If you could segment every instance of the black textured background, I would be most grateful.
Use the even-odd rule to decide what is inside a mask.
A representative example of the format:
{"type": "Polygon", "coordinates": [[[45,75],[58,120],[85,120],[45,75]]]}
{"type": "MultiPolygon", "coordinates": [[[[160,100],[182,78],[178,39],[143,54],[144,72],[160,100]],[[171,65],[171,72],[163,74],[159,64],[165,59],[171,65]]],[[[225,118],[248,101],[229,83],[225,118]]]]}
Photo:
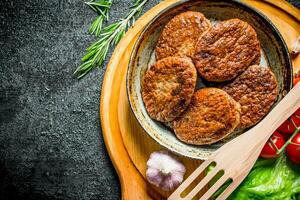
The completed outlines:
{"type": "MultiPolygon", "coordinates": [[[[118,178],[112,166],[104,146],[99,119],[99,96],[105,67],[94,71],[80,81],[72,77],[72,73],[79,64],[85,49],[95,38],[87,34],[87,29],[95,15],[81,0],[1,0],[0,7],[0,163],[0,199],[103,199],[120,199],[120,190],[118,178]]],[[[126,14],[129,10],[130,0],[114,0],[110,21],[115,21],[126,14]]],[[[147,4],[145,11],[160,1],[158,0],[150,0],[147,4]]],[[[300,0],[292,1],[300,7],[300,0]]]]}

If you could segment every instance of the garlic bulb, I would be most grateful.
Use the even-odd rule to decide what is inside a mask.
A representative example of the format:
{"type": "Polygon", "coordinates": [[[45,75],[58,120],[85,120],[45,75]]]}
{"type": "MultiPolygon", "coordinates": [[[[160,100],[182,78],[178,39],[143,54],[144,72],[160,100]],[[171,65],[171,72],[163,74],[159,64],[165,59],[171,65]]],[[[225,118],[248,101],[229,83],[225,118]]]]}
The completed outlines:
{"type": "Polygon", "coordinates": [[[293,57],[297,56],[300,52],[300,37],[298,37],[296,41],[292,44],[292,49],[291,54],[293,57]]]}
{"type": "Polygon", "coordinates": [[[168,191],[174,189],[179,186],[182,181],[183,181],[183,177],[186,171],[184,166],[181,162],[174,158],[174,156],[170,155],[170,153],[163,151],[159,151],[161,152],[153,152],[150,156],[149,160],[147,162],[147,167],[146,176],[148,181],[152,184],[166,191],[168,191]]]}

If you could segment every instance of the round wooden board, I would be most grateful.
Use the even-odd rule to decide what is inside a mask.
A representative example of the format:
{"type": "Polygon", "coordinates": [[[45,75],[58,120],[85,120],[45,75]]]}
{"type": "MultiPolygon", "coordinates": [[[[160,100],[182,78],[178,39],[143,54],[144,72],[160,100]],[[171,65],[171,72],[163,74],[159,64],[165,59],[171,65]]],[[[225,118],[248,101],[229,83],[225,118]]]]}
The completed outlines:
{"type": "MultiPolygon", "coordinates": [[[[148,184],[145,180],[146,162],[153,151],[164,149],[154,141],[145,133],[136,120],[129,106],[126,91],[126,72],[129,59],[133,47],[140,32],[150,19],[156,15],[159,11],[173,3],[179,0],[166,0],[153,8],[140,18],[132,29],[130,29],[122,40],[117,46],[107,67],[102,88],[100,110],[101,121],[105,143],[111,159],[116,169],[120,179],[122,191],[122,199],[134,200],[135,199],[165,199],[170,193],[164,192],[148,184]]],[[[292,43],[300,34],[300,11],[284,1],[279,0],[274,2],[270,0],[263,1],[243,0],[248,4],[258,9],[268,16],[281,32],[289,48],[292,43]]],[[[190,174],[202,161],[178,157],[185,164],[187,171],[186,176],[190,174]]],[[[300,69],[300,55],[293,61],[294,69],[300,69]]]]}

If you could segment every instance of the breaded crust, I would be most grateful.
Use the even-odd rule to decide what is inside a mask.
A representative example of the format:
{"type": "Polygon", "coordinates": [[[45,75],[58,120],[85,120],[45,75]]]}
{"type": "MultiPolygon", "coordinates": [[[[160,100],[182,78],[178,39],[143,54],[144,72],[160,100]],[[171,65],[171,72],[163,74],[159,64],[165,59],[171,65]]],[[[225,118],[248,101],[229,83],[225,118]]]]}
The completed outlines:
{"type": "Polygon", "coordinates": [[[155,64],[150,67],[145,74],[142,81],[142,97],[147,111],[151,118],[155,119],[162,122],[166,122],[174,120],[177,117],[186,109],[190,102],[195,89],[196,82],[197,78],[197,72],[193,63],[191,59],[187,58],[172,57],[168,57],[159,61],[155,64]]]}
{"type": "Polygon", "coordinates": [[[156,59],[159,60],[171,56],[185,56],[189,57],[193,55],[198,38],[206,31],[211,27],[209,20],[207,20],[203,14],[199,12],[188,11],[180,14],[174,17],[165,27],[158,41],[156,48],[156,59]]]}
{"type": "Polygon", "coordinates": [[[199,145],[210,144],[214,143],[222,139],[231,134],[238,125],[240,121],[240,105],[234,100],[224,91],[220,89],[214,88],[206,88],[196,91],[192,98],[191,103],[187,110],[178,118],[173,121],[173,128],[176,135],[181,141],[191,144],[199,145]]]}
{"type": "Polygon", "coordinates": [[[238,77],[232,82],[224,86],[223,89],[237,101],[241,106],[241,120],[239,128],[246,128],[256,124],[258,122],[269,112],[271,107],[274,103],[278,95],[278,85],[276,77],[270,69],[265,67],[261,67],[257,65],[253,65],[248,68],[245,72],[238,77]]]}
{"type": "Polygon", "coordinates": [[[200,38],[196,46],[194,57],[193,57],[195,65],[200,75],[208,81],[219,82],[231,80],[244,71],[252,64],[259,64],[260,56],[260,44],[255,31],[248,23],[238,19],[231,19],[219,23],[213,27],[200,38]]]}

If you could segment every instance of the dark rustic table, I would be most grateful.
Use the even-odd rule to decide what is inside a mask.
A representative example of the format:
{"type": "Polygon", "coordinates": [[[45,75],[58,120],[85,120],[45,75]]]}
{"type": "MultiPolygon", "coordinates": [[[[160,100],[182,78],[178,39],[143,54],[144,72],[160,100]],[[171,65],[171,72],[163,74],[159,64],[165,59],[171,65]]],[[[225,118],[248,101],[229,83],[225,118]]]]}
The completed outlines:
{"type": "MultiPolygon", "coordinates": [[[[79,65],[85,49],[95,38],[87,33],[88,26],[96,15],[79,0],[2,0],[0,4],[0,142],[0,199],[37,199],[41,200],[50,199],[120,199],[120,188],[117,176],[107,154],[101,133],[101,126],[99,122],[99,97],[105,65],[101,68],[93,71],[87,76],[79,81],[72,76],[73,71],[79,65]]],[[[114,21],[123,16],[128,12],[131,0],[115,0],[110,16],[110,22],[114,21]]],[[[147,3],[144,12],[159,2],[159,0],[152,0],[147,3]]],[[[294,5],[300,6],[300,0],[293,0],[294,5]]]]}

